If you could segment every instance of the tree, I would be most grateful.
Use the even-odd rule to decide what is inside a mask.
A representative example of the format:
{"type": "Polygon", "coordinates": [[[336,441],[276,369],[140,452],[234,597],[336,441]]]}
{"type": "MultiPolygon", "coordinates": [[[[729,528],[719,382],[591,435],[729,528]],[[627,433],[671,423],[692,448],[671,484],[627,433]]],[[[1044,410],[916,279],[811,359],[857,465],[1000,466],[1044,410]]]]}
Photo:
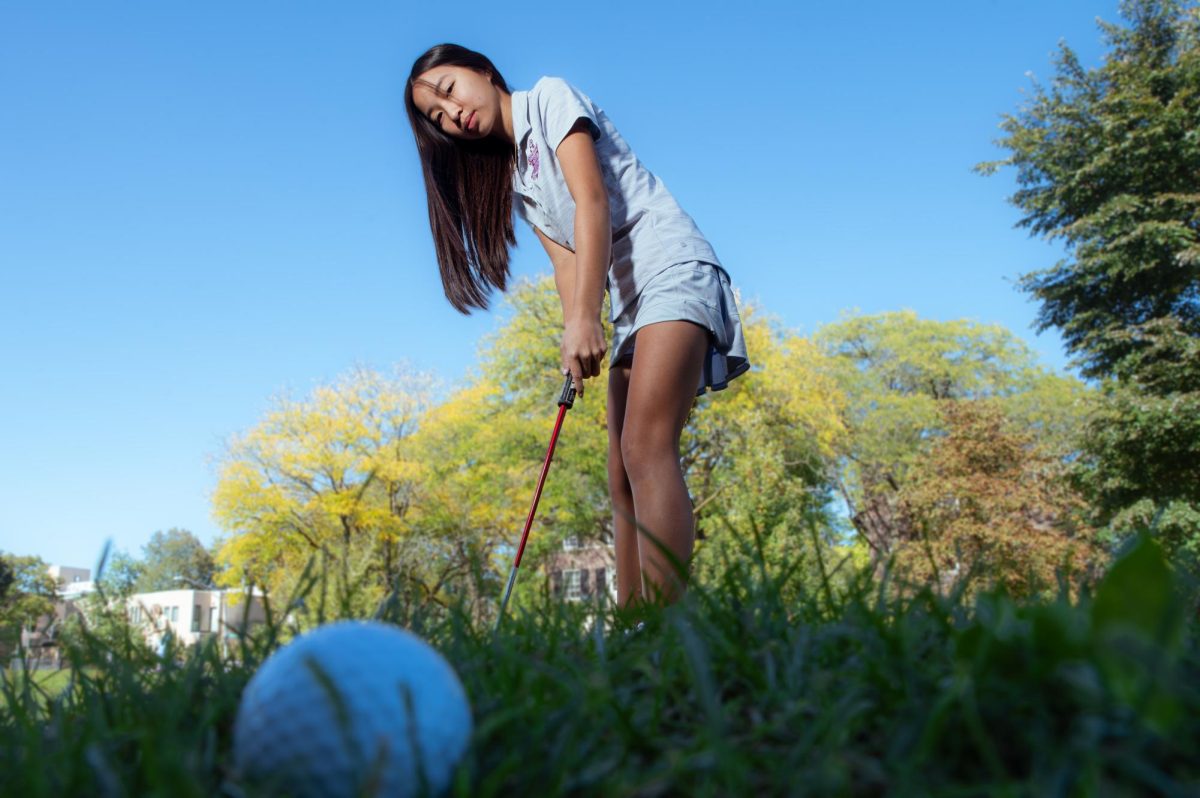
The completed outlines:
{"type": "Polygon", "coordinates": [[[992,399],[942,401],[938,408],[945,430],[927,451],[918,456],[898,497],[906,517],[908,534],[894,549],[894,561],[901,574],[920,583],[930,582],[948,590],[970,575],[980,582],[1003,585],[1014,597],[1055,591],[1059,573],[1080,583],[1100,560],[1101,554],[1094,541],[1094,532],[1084,520],[1085,503],[1067,479],[1066,463],[1037,443],[1031,431],[1008,420],[998,402],[992,399]]]}
{"type": "MultiPolygon", "coordinates": [[[[212,556],[199,539],[186,529],[171,528],[165,532],[157,530],[143,547],[143,554],[138,573],[133,583],[134,592],[147,592],[182,589],[212,584],[215,568],[212,556]]],[[[122,558],[114,562],[121,572],[113,575],[116,580],[129,581],[132,576],[128,569],[136,567],[122,558]]]]}
{"type": "Polygon", "coordinates": [[[1006,165],[1015,167],[1020,188],[1009,200],[1025,213],[1018,225],[1064,245],[1068,256],[1050,268],[1023,275],[1020,287],[1040,300],[1039,329],[1058,327],[1084,376],[1104,379],[1105,402],[1090,423],[1081,476],[1099,510],[1097,521],[1117,528],[1164,513],[1161,530],[1168,549],[1200,551],[1200,427],[1188,420],[1200,416],[1200,370],[1196,361],[1196,342],[1200,334],[1200,80],[1200,8],[1177,0],[1125,0],[1120,8],[1130,27],[1100,23],[1110,48],[1102,66],[1087,70],[1064,43],[1055,62],[1056,74],[1049,88],[1035,83],[1031,101],[1017,113],[1003,117],[1001,145],[1010,157],[976,167],[987,175],[1006,165]]]}
{"type": "Polygon", "coordinates": [[[402,369],[389,376],[359,368],[332,385],[320,386],[303,401],[280,397],[259,425],[228,443],[214,496],[214,515],[229,534],[219,546],[220,582],[231,586],[253,581],[277,595],[289,595],[311,559],[333,588],[329,612],[368,613],[407,565],[435,559],[413,532],[409,515],[426,460],[412,448],[411,437],[430,402],[431,380],[402,369]]]}
{"type": "Polygon", "coordinates": [[[1152,529],[1175,563],[1200,569],[1200,338],[1158,334],[1147,348],[1129,356],[1122,364],[1137,377],[1105,381],[1104,400],[1088,422],[1084,459],[1077,477],[1092,498],[1098,523],[1106,524],[1120,535],[1134,529],[1152,529]]]}
{"type": "Polygon", "coordinates": [[[5,601],[7,595],[15,580],[15,574],[5,558],[0,557],[0,602],[5,601]]]}
{"type": "Polygon", "coordinates": [[[0,591],[0,651],[9,652],[20,637],[21,628],[33,625],[39,620],[53,615],[57,586],[48,571],[47,564],[37,557],[0,553],[0,582],[4,589],[0,591]]]}
{"type": "MultiPolygon", "coordinates": [[[[97,587],[109,596],[126,597],[137,591],[145,569],[144,563],[123,551],[113,550],[103,564],[103,568],[96,578],[97,587]]],[[[181,586],[174,583],[169,590],[181,586]]],[[[160,531],[157,535],[163,535],[160,531]]]]}
{"type": "Polygon", "coordinates": [[[849,316],[821,328],[813,338],[829,358],[835,382],[847,398],[844,414],[846,433],[837,440],[834,482],[859,532],[871,547],[876,566],[886,561],[895,544],[909,532],[895,499],[915,462],[946,429],[938,407],[952,400],[994,398],[1016,424],[1036,435],[1059,458],[1068,459],[1078,451],[1078,427],[1089,406],[1089,393],[1078,380],[1056,375],[1037,365],[1030,349],[1003,328],[964,320],[945,322],[920,319],[911,310],[867,316],[849,316]]]}
{"type": "Polygon", "coordinates": [[[820,557],[828,564],[841,560],[844,531],[834,512],[832,470],[837,448],[846,432],[844,418],[848,398],[834,377],[832,361],[810,340],[784,328],[754,306],[742,307],[743,330],[754,368],[721,393],[699,400],[684,431],[683,460],[697,515],[696,571],[699,578],[717,579],[729,559],[755,555],[755,530],[768,564],[790,564],[803,560],[798,583],[811,589],[820,577],[820,557]]]}

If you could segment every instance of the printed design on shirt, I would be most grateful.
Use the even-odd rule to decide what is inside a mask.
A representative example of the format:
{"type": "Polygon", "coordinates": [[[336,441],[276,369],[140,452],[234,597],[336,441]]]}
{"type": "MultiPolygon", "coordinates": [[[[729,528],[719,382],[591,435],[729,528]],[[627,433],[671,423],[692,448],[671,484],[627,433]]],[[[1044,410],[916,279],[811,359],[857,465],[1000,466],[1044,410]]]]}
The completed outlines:
{"type": "Polygon", "coordinates": [[[536,142],[530,139],[527,149],[527,159],[531,169],[531,176],[533,180],[537,180],[539,175],[540,165],[539,151],[536,142]]]}

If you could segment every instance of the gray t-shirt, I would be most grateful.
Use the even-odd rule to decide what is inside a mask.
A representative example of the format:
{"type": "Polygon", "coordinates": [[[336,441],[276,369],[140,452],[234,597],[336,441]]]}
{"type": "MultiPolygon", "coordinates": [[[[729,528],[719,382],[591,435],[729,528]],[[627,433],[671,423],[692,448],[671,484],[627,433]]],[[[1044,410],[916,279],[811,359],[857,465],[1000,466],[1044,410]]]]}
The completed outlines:
{"type": "Polygon", "coordinates": [[[607,276],[613,321],[636,296],[647,281],[672,264],[697,260],[721,266],[712,248],[689,215],[683,211],[665,185],[639,161],[603,111],[584,94],[560,78],[543,77],[529,90],[512,93],[512,112],[517,161],[513,182],[514,206],[519,216],[551,239],[574,252],[575,205],[556,157],[557,147],[580,118],[587,121],[608,193],[612,231],[612,258],[607,276]]]}

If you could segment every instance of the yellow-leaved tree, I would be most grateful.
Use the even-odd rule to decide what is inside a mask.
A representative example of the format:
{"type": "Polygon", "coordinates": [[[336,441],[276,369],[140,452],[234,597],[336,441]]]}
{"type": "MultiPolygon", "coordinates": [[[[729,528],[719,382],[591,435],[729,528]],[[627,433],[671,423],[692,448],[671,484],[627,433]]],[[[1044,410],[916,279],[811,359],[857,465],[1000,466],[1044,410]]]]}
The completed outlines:
{"type": "Polygon", "coordinates": [[[221,460],[218,483],[213,496],[214,516],[227,533],[217,553],[221,582],[232,585],[254,581],[276,597],[290,595],[310,559],[322,575],[317,591],[306,598],[308,608],[327,617],[367,613],[401,573],[425,561],[422,544],[414,534],[410,516],[420,486],[426,481],[424,459],[411,441],[420,419],[431,403],[431,379],[404,371],[388,376],[359,368],[332,385],[319,387],[306,399],[279,398],[259,425],[230,441],[221,460]]]}

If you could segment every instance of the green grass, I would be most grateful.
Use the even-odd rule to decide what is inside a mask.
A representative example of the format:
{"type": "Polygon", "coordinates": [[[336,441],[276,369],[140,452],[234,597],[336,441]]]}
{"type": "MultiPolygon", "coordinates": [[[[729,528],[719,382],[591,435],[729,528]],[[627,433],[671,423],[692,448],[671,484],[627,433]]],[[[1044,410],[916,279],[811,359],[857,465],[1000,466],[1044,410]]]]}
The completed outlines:
{"type": "MultiPolygon", "coordinates": [[[[450,793],[457,796],[678,795],[1185,796],[1200,793],[1200,657],[1190,607],[1152,546],[1141,546],[1118,562],[1092,597],[1021,603],[990,593],[971,603],[925,593],[903,598],[861,576],[805,594],[795,571],[745,562],[730,567],[721,583],[697,586],[676,607],[645,612],[646,629],[628,636],[629,619],[608,614],[609,631],[587,621],[585,607],[548,601],[507,619],[497,635],[491,623],[425,606],[391,619],[433,642],[456,667],[472,702],[476,733],[450,793]]],[[[28,796],[113,795],[255,795],[229,770],[231,731],[240,692],[259,662],[276,646],[273,626],[223,659],[209,646],[157,671],[144,648],[85,641],[70,654],[79,674],[66,690],[44,702],[29,683],[4,683],[8,704],[0,714],[0,777],[4,794],[28,796]]]]}
{"type": "MultiPolygon", "coordinates": [[[[35,670],[27,672],[19,669],[3,669],[0,673],[0,683],[7,682],[13,686],[13,692],[19,694],[24,690],[24,683],[27,678],[32,683],[31,688],[34,692],[43,694],[48,698],[53,698],[62,692],[69,684],[72,672],[70,668],[35,670]]],[[[0,691],[0,706],[7,706],[7,701],[10,691],[0,691]]]]}

